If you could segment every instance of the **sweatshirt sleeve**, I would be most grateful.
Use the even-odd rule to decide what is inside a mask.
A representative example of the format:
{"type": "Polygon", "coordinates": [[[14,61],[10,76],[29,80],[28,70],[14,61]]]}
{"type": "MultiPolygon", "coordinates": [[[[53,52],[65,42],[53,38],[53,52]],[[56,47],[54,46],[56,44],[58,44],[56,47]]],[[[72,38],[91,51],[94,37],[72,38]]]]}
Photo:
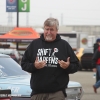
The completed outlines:
{"type": "Polygon", "coordinates": [[[96,50],[93,55],[92,60],[92,68],[96,68],[96,62],[98,58],[98,50],[96,50]]]}
{"type": "Polygon", "coordinates": [[[27,71],[27,72],[32,73],[36,71],[37,70],[34,65],[34,60],[32,61],[31,57],[32,59],[31,55],[32,57],[30,49],[31,50],[32,50],[32,46],[31,45],[33,44],[30,44],[26,50],[22,58],[21,63],[22,70],[27,71]]]}
{"type": "Polygon", "coordinates": [[[68,55],[69,58],[70,56],[70,64],[68,68],[66,70],[68,74],[70,74],[74,73],[78,71],[79,67],[80,66],[79,61],[72,48],[68,43],[67,49],[68,53],[67,51],[68,55]]]}

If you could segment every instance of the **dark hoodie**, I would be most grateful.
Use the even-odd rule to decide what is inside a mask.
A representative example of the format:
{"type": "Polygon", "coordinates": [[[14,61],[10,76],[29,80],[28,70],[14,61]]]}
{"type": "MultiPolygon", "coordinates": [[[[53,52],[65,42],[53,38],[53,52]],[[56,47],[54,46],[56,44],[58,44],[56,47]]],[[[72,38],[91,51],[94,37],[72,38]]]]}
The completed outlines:
{"type": "Polygon", "coordinates": [[[98,46],[98,47],[94,54],[92,58],[92,67],[95,68],[96,68],[96,65],[100,65],[100,46],[98,46]]]}
{"type": "Polygon", "coordinates": [[[59,35],[57,34],[56,40],[52,41],[54,42],[49,42],[45,41],[43,34],[42,34],[40,38],[33,40],[27,48],[22,59],[21,63],[22,69],[26,71],[31,73],[31,78],[30,83],[32,91],[31,96],[34,94],[43,93],[49,93],[56,92],[61,90],[64,91],[68,84],[69,80],[69,74],[77,72],[79,66],[79,62],[76,56],[71,47],[68,43],[67,41],[61,39],[59,35]],[[34,63],[37,56],[39,60],[40,61],[45,60],[46,62],[46,66],[44,68],[40,69],[36,69],[34,65],[34,63]],[[58,60],[62,60],[67,61],[67,58],[70,57],[70,64],[68,68],[66,69],[61,68],[59,64],[58,65],[58,60]]]}

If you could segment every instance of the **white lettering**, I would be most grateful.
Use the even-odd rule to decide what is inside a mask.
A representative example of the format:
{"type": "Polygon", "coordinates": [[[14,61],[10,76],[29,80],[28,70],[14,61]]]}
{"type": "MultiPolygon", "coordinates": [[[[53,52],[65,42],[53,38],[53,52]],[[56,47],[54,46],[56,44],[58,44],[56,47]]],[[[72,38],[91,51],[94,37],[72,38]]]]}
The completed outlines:
{"type": "Polygon", "coordinates": [[[15,92],[13,93],[18,93],[18,92],[20,88],[21,87],[9,87],[6,89],[11,89],[11,91],[15,92]]]}
{"type": "Polygon", "coordinates": [[[37,57],[38,56],[43,56],[43,53],[42,49],[38,49],[37,57]]]}
{"type": "Polygon", "coordinates": [[[44,49],[44,55],[46,55],[48,51],[48,49],[44,49]]]}
{"type": "Polygon", "coordinates": [[[42,57],[38,57],[38,61],[41,62],[42,61],[42,57]]]}
{"type": "Polygon", "coordinates": [[[49,57],[51,53],[51,49],[38,49],[37,57],[38,56],[48,55],[46,54],[49,53],[49,57]]]}
{"type": "Polygon", "coordinates": [[[24,12],[27,8],[27,4],[24,4],[24,7],[21,8],[24,12]]]}

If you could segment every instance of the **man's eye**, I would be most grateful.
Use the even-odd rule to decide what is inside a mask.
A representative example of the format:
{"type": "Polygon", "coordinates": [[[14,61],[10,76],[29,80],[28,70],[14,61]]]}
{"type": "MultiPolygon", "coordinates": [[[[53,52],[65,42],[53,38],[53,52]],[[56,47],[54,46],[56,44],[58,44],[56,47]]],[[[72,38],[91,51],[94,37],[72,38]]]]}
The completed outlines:
{"type": "Polygon", "coordinates": [[[53,29],[49,29],[52,31],[53,31],[53,29]]]}
{"type": "Polygon", "coordinates": [[[52,29],[44,29],[48,31],[50,31],[48,30],[53,31],[53,29],[52,29]]]}

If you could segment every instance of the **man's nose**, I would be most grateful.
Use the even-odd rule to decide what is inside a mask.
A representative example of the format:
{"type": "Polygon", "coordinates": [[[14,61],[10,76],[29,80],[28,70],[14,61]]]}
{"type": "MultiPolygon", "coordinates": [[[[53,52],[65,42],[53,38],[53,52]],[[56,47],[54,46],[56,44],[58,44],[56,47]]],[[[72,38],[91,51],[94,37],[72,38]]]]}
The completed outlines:
{"type": "Polygon", "coordinates": [[[48,30],[48,34],[52,33],[51,32],[51,30],[48,30]]]}

